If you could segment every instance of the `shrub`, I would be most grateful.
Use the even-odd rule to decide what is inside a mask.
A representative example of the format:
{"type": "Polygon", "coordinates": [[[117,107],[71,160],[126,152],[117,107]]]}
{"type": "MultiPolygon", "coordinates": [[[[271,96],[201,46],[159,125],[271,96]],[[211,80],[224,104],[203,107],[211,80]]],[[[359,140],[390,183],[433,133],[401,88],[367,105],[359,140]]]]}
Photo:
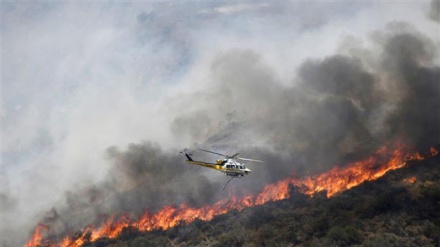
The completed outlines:
{"type": "Polygon", "coordinates": [[[344,227],[335,226],[329,230],[326,237],[330,239],[331,242],[338,246],[351,246],[357,244],[359,244],[363,242],[363,238],[361,234],[353,227],[352,226],[344,227]]]}
{"type": "Polygon", "coordinates": [[[152,243],[147,239],[143,237],[137,237],[139,238],[135,238],[134,240],[130,242],[129,246],[132,247],[145,247],[154,246],[153,243],[152,243]]]}

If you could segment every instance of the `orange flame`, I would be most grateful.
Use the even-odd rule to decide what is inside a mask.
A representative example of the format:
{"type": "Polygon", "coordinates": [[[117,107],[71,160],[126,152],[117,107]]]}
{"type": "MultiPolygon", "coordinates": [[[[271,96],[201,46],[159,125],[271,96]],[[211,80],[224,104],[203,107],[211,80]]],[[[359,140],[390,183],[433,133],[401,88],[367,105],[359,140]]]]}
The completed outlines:
{"type": "Polygon", "coordinates": [[[413,176],[414,177],[411,177],[403,179],[404,182],[409,183],[413,183],[417,182],[417,178],[413,176]]]}
{"type": "MultiPolygon", "coordinates": [[[[52,246],[73,247],[80,246],[89,241],[94,241],[101,237],[116,238],[125,227],[132,227],[136,228],[140,231],[150,231],[158,229],[166,230],[181,223],[187,224],[193,221],[197,218],[204,221],[211,220],[214,216],[224,214],[232,209],[241,210],[244,208],[264,204],[270,201],[276,201],[285,199],[290,197],[289,190],[289,186],[293,185],[299,188],[299,191],[312,197],[316,192],[327,191],[327,197],[330,197],[341,191],[347,190],[364,182],[374,180],[379,178],[389,171],[401,168],[406,165],[405,157],[409,160],[421,160],[425,157],[418,153],[406,153],[400,144],[396,149],[390,151],[387,147],[383,147],[376,151],[373,156],[364,160],[352,163],[347,166],[342,168],[336,167],[325,173],[315,176],[300,179],[294,178],[288,178],[272,184],[266,185],[261,193],[254,195],[249,195],[240,199],[222,200],[212,205],[205,206],[200,208],[193,208],[189,207],[185,204],[181,204],[179,207],[167,206],[154,214],[147,211],[137,220],[131,221],[129,217],[125,215],[117,219],[111,217],[99,227],[95,228],[90,226],[82,230],[80,236],[75,238],[65,237],[61,242],[55,243],[47,243],[46,246],[52,246]],[[88,235],[90,239],[86,239],[88,235]]],[[[42,243],[43,239],[41,232],[45,229],[38,225],[34,234],[25,247],[34,247],[42,243]]],[[[436,156],[438,152],[435,148],[431,148],[429,156],[436,156]]]]}
{"type": "Polygon", "coordinates": [[[24,247],[32,247],[37,246],[41,244],[43,240],[43,233],[45,233],[49,230],[48,227],[42,224],[38,224],[35,230],[33,235],[30,240],[26,243],[24,247]]]}
{"type": "MultiPolygon", "coordinates": [[[[327,191],[327,196],[330,197],[341,191],[346,190],[358,185],[363,182],[374,180],[384,175],[386,172],[400,168],[404,166],[405,162],[401,161],[405,158],[402,148],[395,149],[392,153],[391,159],[384,164],[379,166],[382,162],[381,161],[387,153],[387,148],[384,147],[376,151],[375,155],[362,161],[356,162],[347,167],[343,168],[335,167],[329,171],[320,175],[312,177],[308,177],[302,180],[292,179],[292,183],[300,188],[300,192],[311,196],[316,193],[325,190],[327,191]]],[[[419,154],[417,153],[410,156],[412,159],[419,160],[424,158],[419,154]]]]}

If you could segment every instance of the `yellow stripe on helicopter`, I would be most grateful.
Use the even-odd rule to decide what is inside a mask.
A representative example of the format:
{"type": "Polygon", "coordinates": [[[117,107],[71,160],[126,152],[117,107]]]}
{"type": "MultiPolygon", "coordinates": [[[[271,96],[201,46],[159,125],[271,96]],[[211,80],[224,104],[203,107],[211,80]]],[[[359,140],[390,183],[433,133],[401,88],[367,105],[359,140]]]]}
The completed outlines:
{"type": "Polygon", "coordinates": [[[236,162],[237,159],[256,162],[263,162],[260,160],[250,159],[238,157],[239,153],[235,154],[231,156],[222,154],[207,150],[201,149],[198,150],[226,157],[223,159],[219,159],[216,163],[212,163],[194,160],[191,156],[192,154],[188,153],[185,151],[179,152],[185,155],[187,159],[186,162],[190,164],[196,165],[213,169],[222,172],[226,175],[232,177],[226,184],[223,188],[229,183],[229,181],[236,177],[242,177],[251,173],[251,170],[242,163],[236,162]]]}

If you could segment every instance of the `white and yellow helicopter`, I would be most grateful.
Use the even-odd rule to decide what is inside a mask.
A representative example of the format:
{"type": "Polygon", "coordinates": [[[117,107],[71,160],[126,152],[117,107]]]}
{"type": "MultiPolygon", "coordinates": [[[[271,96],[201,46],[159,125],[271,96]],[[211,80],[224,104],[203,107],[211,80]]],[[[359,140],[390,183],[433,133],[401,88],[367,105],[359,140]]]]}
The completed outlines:
{"type": "Polygon", "coordinates": [[[226,183],[223,188],[223,190],[226,186],[233,178],[242,177],[251,173],[251,170],[245,166],[245,164],[237,162],[236,160],[242,160],[256,162],[262,162],[264,161],[258,160],[238,157],[240,153],[237,153],[231,156],[207,150],[202,149],[198,149],[198,150],[218,155],[225,157],[225,159],[219,159],[214,163],[199,161],[194,160],[191,156],[192,154],[187,152],[186,150],[179,152],[185,155],[187,159],[186,162],[192,164],[210,168],[219,171],[223,173],[227,176],[232,176],[226,183]]]}

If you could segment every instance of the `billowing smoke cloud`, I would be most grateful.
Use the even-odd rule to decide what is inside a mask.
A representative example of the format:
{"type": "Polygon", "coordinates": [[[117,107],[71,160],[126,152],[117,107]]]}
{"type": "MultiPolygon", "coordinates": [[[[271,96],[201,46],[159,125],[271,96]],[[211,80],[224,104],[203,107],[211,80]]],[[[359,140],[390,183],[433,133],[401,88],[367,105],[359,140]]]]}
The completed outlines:
{"type": "Polygon", "coordinates": [[[401,98],[397,104],[395,111],[391,112],[387,123],[391,133],[395,135],[402,134],[410,140],[410,143],[419,148],[428,148],[429,146],[440,142],[440,116],[437,110],[440,106],[440,70],[438,66],[432,66],[432,60],[433,56],[438,48],[425,39],[412,34],[398,34],[390,38],[384,49],[385,53],[384,66],[389,69],[389,79],[395,81],[399,91],[401,91],[401,98]]]}
{"type": "Polygon", "coordinates": [[[438,0],[433,0],[431,1],[430,10],[428,14],[431,19],[437,22],[440,22],[440,1],[438,0]]]}
{"type": "MultiPolygon", "coordinates": [[[[134,218],[146,210],[154,211],[164,206],[185,203],[196,207],[231,196],[257,192],[266,184],[295,173],[299,176],[324,171],[336,164],[343,165],[366,156],[381,145],[403,138],[408,144],[423,148],[440,142],[438,109],[440,105],[438,41],[432,33],[432,21],[417,19],[426,12],[405,16],[411,24],[393,23],[384,30],[382,25],[394,20],[393,11],[413,9],[405,5],[391,6],[352,5],[344,12],[319,5],[285,4],[199,4],[189,5],[154,4],[138,6],[109,4],[104,6],[111,14],[105,14],[96,5],[54,4],[51,10],[29,4],[24,8],[18,5],[7,5],[7,17],[5,45],[5,58],[12,61],[7,67],[7,98],[4,113],[6,134],[4,167],[0,193],[3,247],[21,245],[38,222],[48,225],[54,234],[72,233],[89,224],[99,224],[111,214],[129,213],[134,218]],[[220,190],[226,178],[214,171],[188,165],[178,153],[183,147],[208,149],[227,154],[240,153],[245,157],[265,160],[265,164],[247,164],[254,172],[245,179],[237,179],[224,191],[220,190]],[[371,24],[375,12],[388,6],[386,18],[376,25],[371,24]],[[349,34],[336,31],[340,25],[352,30],[349,34]],[[12,82],[22,82],[24,90],[17,89],[12,82]],[[36,43],[24,38],[30,34],[35,37],[36,43]],[[88,25],[73,25],[79,19],[88,25]],[[53,18],[61,18],[59,26],[53,18]],[[17,23],[24,23],[30,26],[25,28],[17,23]],[[68,13],[64,19],[58,13],[68,13]]],[[[194,150],[194,159],[213,160],[220,157],[194,150]]]]}
{"type": "MultiPolygon", "coordinates": [[[[325,170],[337,163],[344,163],[358,159],[387,142],[404,137],[408,143],[420,148],[425,148],[439,142],[439,115],[434,112],[439,106],[439,68],[433,64],[434,45],[425,37],[417,33],[402,33],[390,30],[374,64],[383,64],[379,70],[368,70],[361,57],[338,55],[307,61],[300,66],[297,76],[290,85],[282,85],[254,51],[232,51],[216,59],[211,69],[214,85],[207,90],[191,94],[184,105],[197,105],[200,109],[183,114],[174,120],[172,128],[176,134],[191,135],[193,139],[202,140],[202,144],[208,144],[215,148],[222,148],[227,144],[234,143],[242,147],[262,146],[279,155],[287,154],[296,157],[285,163],[289,168],[296,169],[300,166],[309,166],[308,170],[325,170]],[[226,116],[233,116],[229,123],[225,123],[226,116]],[[202,99],[196,95],[205,95],[202,99]]],[[[264,172],[273,173],[275,164],[271,164],[264,172]]],[[[286,174],[286,170],[281,168],[279,176],[286,174]]]]}

